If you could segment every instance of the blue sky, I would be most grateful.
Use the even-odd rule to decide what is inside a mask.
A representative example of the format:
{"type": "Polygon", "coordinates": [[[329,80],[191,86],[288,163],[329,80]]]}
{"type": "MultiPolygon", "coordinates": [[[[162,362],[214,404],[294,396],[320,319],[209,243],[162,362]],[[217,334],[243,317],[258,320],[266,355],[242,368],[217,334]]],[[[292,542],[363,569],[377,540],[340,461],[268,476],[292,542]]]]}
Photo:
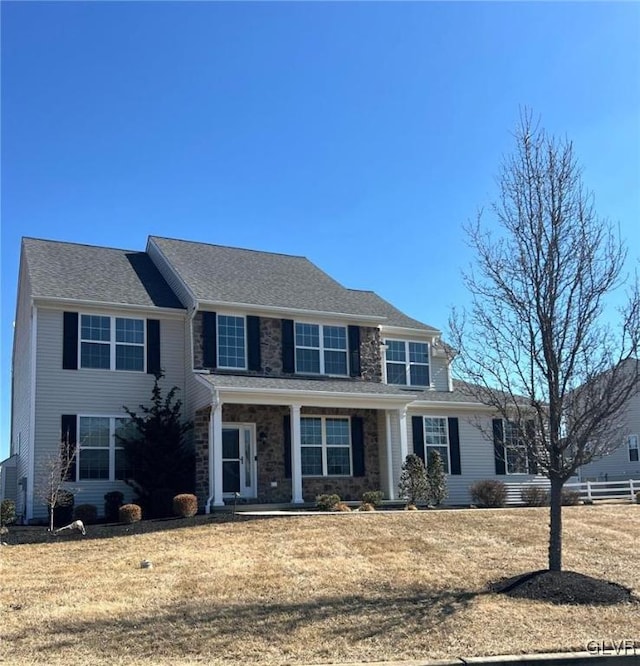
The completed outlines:
{"type": "Polygon", "coordinates": [[[10,369],[20,238],[30,236],[142,250],[149,234],[304,255],[348,287],[373,289],[415,318],[445,330],[451,306],[467,301],[459,272],[471,261],[460,226],[496,197],[495,177],[503,154],[509,151],[520,104],[532,107],[549,131],[572,138],[599,214],[619,223],[630,250],[629,269],[637,265],[640,241],[640,3],[416,3],[2,2],[2,178],[1,279],[2,311],[0,460],[9,448],[10,369]]]}

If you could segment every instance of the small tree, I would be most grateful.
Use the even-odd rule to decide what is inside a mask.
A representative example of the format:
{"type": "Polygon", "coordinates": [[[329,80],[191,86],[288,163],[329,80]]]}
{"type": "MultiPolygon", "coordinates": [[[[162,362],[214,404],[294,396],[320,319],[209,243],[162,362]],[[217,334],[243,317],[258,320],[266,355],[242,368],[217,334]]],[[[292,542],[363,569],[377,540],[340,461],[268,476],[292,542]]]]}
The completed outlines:
{"type": "Polygon", "coordinates": [[[427,495],[429,503],[438,506],[447,498],[448,494],[446,479],[443,462],[440,453],[433,449],[429,452],[426,472],[427,476],[428,491],[427,495]]]}
{"type": "Polygon", "coordinates": [[[428,484],[426,472],[422,459],[415,454],[408,454],[403,464],[399,484],[399,496],[407,501],[407,505],[415,504],[418,500],[425,499],[428,494],[428,484]]]}
{"type": "Polygon", "coordinates": [[[75,464],[77,448],[71,441],[69,433],[62,433],[61,441],[57,452],[44,458],[43,467],[44,481],[37,493],[37,498],[47,505],[49,517],[49,530],[53,533],[56,509],[73,506],[74,497],[72,492],[65,488],[65,484],[71,480],[71,473],[75,464]]]}
{"type": "Polygon", "coordinates": [[[192,451],[186,446],[185,435],[194,427],[191,422],[183,421],[181,417],[182,402],[175,398],[178,388],[174,386],[163,399],[160,383],[164,373],[160,372],[155,375],[150,407],[139,405],[140,413],[124,407],[131,420],[133,427],[130,435],[116,435],[123,446],[127,466],[131,471],[126,483],[135,489],[138,494],[140,503],[147,513],[153,514],[153,499],[162,495],[171,498],[177,494],[192,492],[194,484],[194,457],[192,451]]]}

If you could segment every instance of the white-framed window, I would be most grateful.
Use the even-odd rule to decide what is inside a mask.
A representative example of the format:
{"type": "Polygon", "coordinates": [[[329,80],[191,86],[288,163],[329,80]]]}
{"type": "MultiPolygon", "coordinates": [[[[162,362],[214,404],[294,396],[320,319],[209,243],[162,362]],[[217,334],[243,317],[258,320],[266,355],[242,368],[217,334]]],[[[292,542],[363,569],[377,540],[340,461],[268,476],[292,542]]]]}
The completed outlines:
{"type": "Polygon", "coordinates": [[[443,467],[446,474],[450,474],[450,456],[448,419],[443,417],[424,417],[424,431],[425,459],[428,464],[429,454],[433,449],[439,453],[443,463],[443,467]]]}
{"type": "Polygon", "coordinates": [[[145,319],[139,319],[89,314],[81,314],[79,318],[80,334],[79,367],[84,368],[145,372],[145,319]]]}
{"type": "Polygon", "coordinates": [[[429,368],[429,346],[426,342],[386,339],[385,343],[386,349],[386,375],[388,384],[428,387],[430,385],[429,368]]]}
{"type": "Polygon", "coordinates": [[[246,333],[246,321],[245,316],[218,314],[216,319],[217,325],[217,364],[218,368],[227,369],[239,369],[244,370],[247,368],[246,333]]]}
{"type": "Polygon", "coordinates": [[[347,328],[343,326],[314,324],[310,323],[295,322],[295,356],[296,372],[304,374],[321,374],[343,376],[348,375],[347,352],[347,328]]]}
{"type": "Polygon", "coordinates": [[[639,442],[637,434],[633,434],[628,437],[628,446],[629,462],[638,462],[640,457],[639,454],[639,442]]]}
{"type": "Polygon", "coordinates": [[[350,418],[346,417],[316,416],[305,416],[300,418],[301,432],[301,452],[302,476],[350,476],[352,472],[351,449],[350,418]]]}
{"type": "Polygon", "coordinates": [[[133,423],[129,417],[97,416],[80,416],[78,418],[78,441],[77,448],[76,473],[78,481],[93,480],[113,481],[126,479],[131,473],[127,468],[122,444],[116,435],[127,437],[135,433],[133,423]]]}
{"type": "Polygon", "coordinates": [[[509,421],[503,421],[504,434],[505,474],[528,474],[528,460],[526,443],[521,434],[521,430],[517,423],[509,421]]]}

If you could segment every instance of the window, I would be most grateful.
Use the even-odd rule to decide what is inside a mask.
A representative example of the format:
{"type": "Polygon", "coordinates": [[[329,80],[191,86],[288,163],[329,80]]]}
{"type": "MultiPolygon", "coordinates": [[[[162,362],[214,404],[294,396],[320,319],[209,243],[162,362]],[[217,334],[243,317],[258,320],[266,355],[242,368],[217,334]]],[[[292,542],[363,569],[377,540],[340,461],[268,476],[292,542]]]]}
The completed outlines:
{"type": "Polygon", "coordinates": [[[528,460],[526,443],[521,436],[521,432],[519,426],[515,423],[508,421],[504,421],[504,428],[505,469],[507,474],[524,474],[528,473],[528,460]]]}
{"type": "Polygon", "coordinates": [[[628,437],[629,462],[639,462],[639,450],[638,435],[635,434],[628,437]]]}
{"type": "Polygon", "coordinates": [[[301,417],[301,448],[302,476],[351,476],[351,453],[350,422],[349,418],[331,417],[301,417]]]}
{"type": "Polygon", "coordinates": [[[295,327],[295,352],[296,372],[302,373],[336,375],[347,376],[347,327],[302,323],[296,322],[295,327]]]}
{"type": "Polygon", "coordinates": [[[80,367],[84,368],[126,370],[144,372],[145,368],[145,331],[144,320],[96,315],[83,314],[80,318],[80,367]]]}
{"type": "Polygon", "coordinates": [[[386,361],[387,383],[399,385],[430,386],[429,371],[429,348],[428,343],[397,340],[385,340],[386,349],[386,361]]]}
{"type": "Polygon", "coordinates": [[[439,417],[424,417],[424,431],[425,453],[425,458],[428,463],[430,450],[437,451],[440,455],[443,463],[443,467],[446,474],[450,474],[449,453],[449,436],[447,419],[439,417]]]}
{"type": "Polygon", "coordinates": [[[125,437],[131,436],[135,431],[133,422],[127,417],[79,416],[77,474],[79,480],[101,480],[110,481],[126,479],[131,474],[126,465],[123,446],[117,438],[116,434],[125,437]]]}
{"type": "Polygon", "coordinates": [[[218,368],[241,369],[246,369],[246,351],[245,318],[241,316],[222,315],[218,314],[217,319],[218,363],[218,368]]]}

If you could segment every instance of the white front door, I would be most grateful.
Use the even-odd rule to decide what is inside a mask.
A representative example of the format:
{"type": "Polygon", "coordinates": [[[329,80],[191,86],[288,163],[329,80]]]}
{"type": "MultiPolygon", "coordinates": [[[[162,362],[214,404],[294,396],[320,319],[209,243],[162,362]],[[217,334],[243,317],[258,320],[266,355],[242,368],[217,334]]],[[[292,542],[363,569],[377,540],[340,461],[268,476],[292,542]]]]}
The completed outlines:
{"type": "Polygon", "coordinates": [[[222,431],[222,460],[223,494],[229,496],[237,493],[242,497],[252,498],[256,496],[255,428],[252,424],[223,424],[222,431]]]}

